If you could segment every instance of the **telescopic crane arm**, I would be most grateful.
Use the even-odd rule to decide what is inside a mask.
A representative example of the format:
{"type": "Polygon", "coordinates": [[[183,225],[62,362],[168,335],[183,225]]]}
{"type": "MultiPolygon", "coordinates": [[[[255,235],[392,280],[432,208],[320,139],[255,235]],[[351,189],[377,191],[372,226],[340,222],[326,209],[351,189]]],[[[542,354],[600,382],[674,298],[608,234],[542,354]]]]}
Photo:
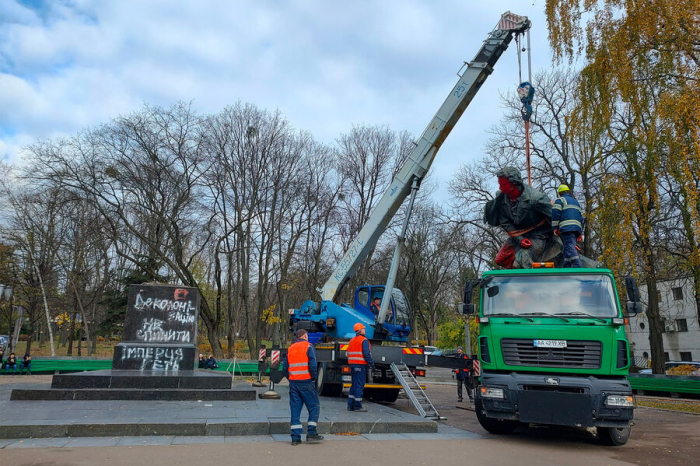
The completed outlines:
{"type": "MultiPolygon", "coordinates": [[[[334,301],[368,255],[407,196],[416,190],[420,182],[427,173],[439,149],[483,83],[493,70],[495,64],[515,35],[522,34],[530,28],[531,22],[525,17],[506,12],[501,18],[498,24],[485,41],[473,60],[467,64],[466,69],[415,145],[414,149],[383,195],[364,226],[349,247],[344,256],[320,291],[322,300],[327,301],[334,301]]],[[[395,277],[399,254],[395,254],[388,283],[393,285],[392,272],[395,277]]],[[[388,303],[388,299],[383,302],[378,322],[382,322],[388,303]]],[[[385,296],[391,296],[391,287],[385,290],[385,296]]]]}

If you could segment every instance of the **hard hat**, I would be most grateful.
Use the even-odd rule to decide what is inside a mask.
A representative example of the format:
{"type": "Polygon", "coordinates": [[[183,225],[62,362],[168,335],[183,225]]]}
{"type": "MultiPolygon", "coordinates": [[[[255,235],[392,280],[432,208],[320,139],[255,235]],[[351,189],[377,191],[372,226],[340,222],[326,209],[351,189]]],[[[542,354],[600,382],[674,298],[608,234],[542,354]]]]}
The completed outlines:
{"type": "Polygon", "coordinates": [[[360,323],[356,323],[353,328],[355,332],[359,332],[361,330],[365,329],[365,327],[364,325],[360,323]]]}
{"type": "Polygon", "coordinates": [[[566,191],[570,191],[569,187],[567,185],[563,184],[558,187],[557,192],[559,194],[566,191]]]}

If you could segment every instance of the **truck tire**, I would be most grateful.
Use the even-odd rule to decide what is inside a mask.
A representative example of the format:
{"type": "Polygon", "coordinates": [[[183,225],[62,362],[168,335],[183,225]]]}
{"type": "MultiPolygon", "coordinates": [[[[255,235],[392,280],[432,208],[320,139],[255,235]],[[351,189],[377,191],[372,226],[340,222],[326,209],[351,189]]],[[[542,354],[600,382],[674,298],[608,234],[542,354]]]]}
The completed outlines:
{"type": "Polygon", "coordinates": [[[612,427],[598,427],[597,430],[599,440],[603,445],[612,446],[620,446],[626,444],[631,433],[631,426],[622,428],[612,427]]]}
{"type": "Polygon", "coordinates": [[[376,402],[382,402],[391,403],[395,402],[398,398],[399,393],[400,389],[369,388],[366,388],[363,392],[363,398],[376,402]]]}
{"type": "Polygon", "coordinates": [[[384,390],[383,391],[383,397],[382,401],[389,403],[393,403],[397,400],[399,395],[400,389],[386,389],[384,390]]]}
{"type": "Polygon", "coordinates": [[[510,434],[521,424],[517,421],[496,419],[487,417],[483,410],[483,405],[480,399],[478,397],[475,402],[475,409],[478,420],[481,426],[491,434],[504,435],[510,434]]]}
{"type": "Polygon", "coordinates": [[[322,396],[335,397],[341,396],[343,387],[341,383],[329,383],[327,375],[328,375],[328,369],[326,363],[319,363],[318,366],[316,385],[317,393],[322,396]]]}

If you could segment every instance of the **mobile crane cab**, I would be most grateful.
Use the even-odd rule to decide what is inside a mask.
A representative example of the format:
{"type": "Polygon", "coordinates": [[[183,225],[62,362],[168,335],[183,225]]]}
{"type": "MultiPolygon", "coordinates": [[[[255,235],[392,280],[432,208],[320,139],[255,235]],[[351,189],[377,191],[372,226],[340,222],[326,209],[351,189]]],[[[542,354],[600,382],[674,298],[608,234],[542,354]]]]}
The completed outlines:
{"type": "Polygon", "coordinates": [[[360,322],[365,325],[367,338],[376,342],[386,341],[397,342],[406,342],[411,331],[410,322],[410,307],[404,294],[397,288],[392,289],[391,297],[385,319],[381,324],[377,322],[378,316],[372,309],[371,303],[376,297],[384,301],[385,285],[366,285],[358,287],[355,291],[354,306],[344,303],[339,305],[326,301],[318,303],[311,300],[307,301],[291,315],[290,324],[308,331],[310,343],[331,341],[335,339],[351,339],[354,335],[352,328],[355,323],[360,322]]]}

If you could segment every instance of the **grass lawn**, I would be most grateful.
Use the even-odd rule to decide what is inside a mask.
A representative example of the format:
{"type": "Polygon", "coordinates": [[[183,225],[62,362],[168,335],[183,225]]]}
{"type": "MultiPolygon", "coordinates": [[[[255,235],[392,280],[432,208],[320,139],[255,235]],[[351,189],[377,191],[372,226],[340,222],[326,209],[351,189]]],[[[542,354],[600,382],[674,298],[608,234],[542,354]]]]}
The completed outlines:
{"type": "Polygon", "coordinates": [[[671,410],[675,411],[700,414],[700,402],[689,400],[680,400],[676,401],[637,399],[637,406],[671,410]]]}

